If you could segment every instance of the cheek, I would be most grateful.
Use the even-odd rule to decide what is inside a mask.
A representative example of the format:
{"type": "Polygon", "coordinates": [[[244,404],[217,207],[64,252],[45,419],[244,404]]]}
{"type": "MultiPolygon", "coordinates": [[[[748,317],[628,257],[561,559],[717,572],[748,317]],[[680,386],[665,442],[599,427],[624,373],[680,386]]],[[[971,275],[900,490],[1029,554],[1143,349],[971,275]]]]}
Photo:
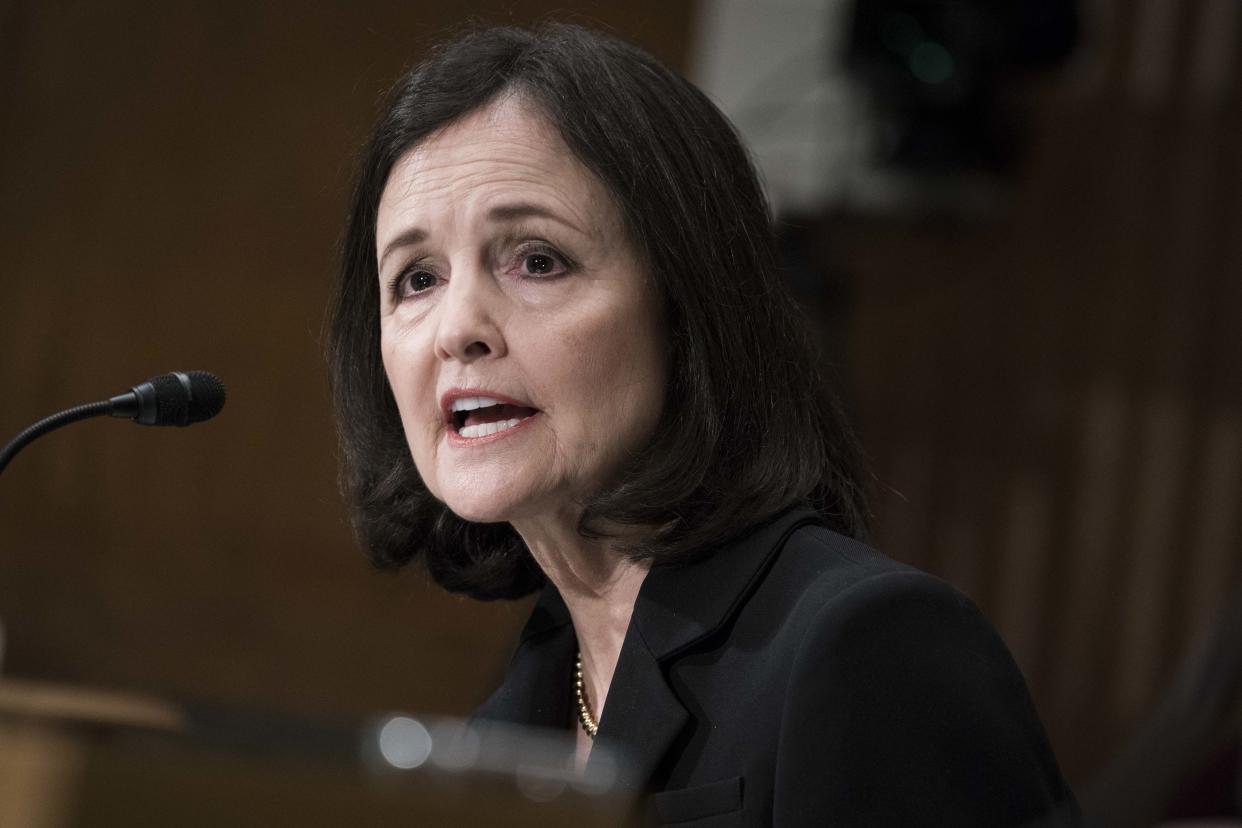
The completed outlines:
{"type": "Polygon", "coordinates": [[[630,410],[629,415],[634,429],[641,431],[644,438],[653,433],[663,412],[667,370],[667,354],[663,339],[663,331],[652,325],[640,333],[641,339],[634,339],[635,330],[631,329],[622,350],[628,357],[623,368],[626,385],[623,391],[624,398],[630,410]]]}
{"type": "Polygon", "coordinates": [[[416,339],[393,336],[383,333],[381,337],[381,357],[386,376],[400,415],[410,449],[421,474],[425,476],[430,469],[423,468],[433,448],[438,429],[438,419],[432,415],[438,410],[438,404],[433,400],[435,384],[428,360],[421,358],[422,351],[416,339]]]}
{"type": "Polygon", "coordinates": [[[564,339],[560,355],[549,355],[556,362],[561,383],[573,391],[566,398],[573,398],[580,409],[581,439],[592,448],[619,454],[633,450],[653,432],[662,411],[666,371],[662,332],[655,321],[639,313],[609,314],[597,324],[575,326],[572,334],[564,339]]]}
{"type": "Polygon", "coordinates": [[[381,358],[385,374],[391,391],[404,422],[407,418],[407,411],[409,407],[409,391],[408,374],[402,349],[386,336],[381,336],[381,358]]]}
{"type": "Polygon", "coordinates": [[[618,349],[628,355],[626,368],[630,385],[626,392],[635,429],[640,432],[639,439],[645,442],[654,432],[664,412],[668,369],[668,347],[662,317],[657,310],[645,309],[640,321],[624,332],[625,341],[618,349]]]}

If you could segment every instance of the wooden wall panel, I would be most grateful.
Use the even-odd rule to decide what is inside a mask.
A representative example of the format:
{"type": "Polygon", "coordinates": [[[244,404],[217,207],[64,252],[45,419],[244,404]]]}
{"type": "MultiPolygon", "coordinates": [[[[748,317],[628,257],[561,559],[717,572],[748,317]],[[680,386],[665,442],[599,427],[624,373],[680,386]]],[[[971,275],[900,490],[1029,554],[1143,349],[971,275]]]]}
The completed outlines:
{"type": "Polygon", "coordinates": [[[1238,228],[1242,226],[1242,92],[1238,56],[1242,19],[1235,2],[1089,1],[1084,47],[1064,71],[1021,89],[1010,101],[1027,127],[1027,154],[1006,188],[1006,210],[978,221],[904,220],[845,214],[828,219],[823,228],[839,258],[831,264],[856,282],[849,353],[859,419],[882,486],[878,503],[881,546],[891,553],[941,574],[975,596],[1006,637],[1028,677],[1072,781],[1084,783],[1150,709],[1191,640],[1220,605],[1242,562],[1242,385],[1239,381],[1242,313],[1238,228]]]}

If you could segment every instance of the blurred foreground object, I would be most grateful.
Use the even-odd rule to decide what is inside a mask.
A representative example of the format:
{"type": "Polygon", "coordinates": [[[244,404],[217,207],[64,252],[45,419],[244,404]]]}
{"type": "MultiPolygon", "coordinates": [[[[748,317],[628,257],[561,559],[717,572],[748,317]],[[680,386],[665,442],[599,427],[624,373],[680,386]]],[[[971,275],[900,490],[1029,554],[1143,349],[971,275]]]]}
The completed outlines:
{"type": "Polygon", "coordinates": [[[617,789],[616,762],[597,747],[585,772],[575,771],[572,740],[562,734],[446,719],[421,721],[401,714],[353,725],[329,725],[233,711],[182,709],[153,698],[8,680],[0,682],[0,824],[8,828],[59,828],[63,826],[475,825],[588,826],[618,824],[626,802],[617,789]]]}

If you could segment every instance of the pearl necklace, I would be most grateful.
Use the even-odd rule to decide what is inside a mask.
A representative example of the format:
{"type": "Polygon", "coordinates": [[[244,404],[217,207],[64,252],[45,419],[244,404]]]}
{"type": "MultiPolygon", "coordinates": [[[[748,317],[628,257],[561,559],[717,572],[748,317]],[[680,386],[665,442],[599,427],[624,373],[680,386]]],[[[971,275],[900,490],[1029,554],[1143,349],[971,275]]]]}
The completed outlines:
{"type": "Polygon", "coordinates": [[[575,692],[578,708],[578,716],[580,725],[590,738],[594,739],[598,730],[598,724],[592,713],[586,695],[583,678],[581,653],[579,650],[576,657],[575,672],[575,692]]]}

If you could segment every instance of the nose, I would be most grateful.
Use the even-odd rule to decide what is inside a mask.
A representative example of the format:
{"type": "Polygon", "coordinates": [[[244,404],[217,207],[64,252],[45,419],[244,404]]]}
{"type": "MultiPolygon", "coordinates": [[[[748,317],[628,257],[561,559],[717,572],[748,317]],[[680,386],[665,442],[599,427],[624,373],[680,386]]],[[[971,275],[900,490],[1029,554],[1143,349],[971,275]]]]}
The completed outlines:
{"type": "Polygon", "coordinates": [[[504,356],[507,350],[503,334],[497,316],[501,299],[497,291],[482,274],[460,273],[448,283],[441,300],[435,347],[437,357],[444,361],[455,360],[464,363],[470,363],[483,358],[504,356]]]}

